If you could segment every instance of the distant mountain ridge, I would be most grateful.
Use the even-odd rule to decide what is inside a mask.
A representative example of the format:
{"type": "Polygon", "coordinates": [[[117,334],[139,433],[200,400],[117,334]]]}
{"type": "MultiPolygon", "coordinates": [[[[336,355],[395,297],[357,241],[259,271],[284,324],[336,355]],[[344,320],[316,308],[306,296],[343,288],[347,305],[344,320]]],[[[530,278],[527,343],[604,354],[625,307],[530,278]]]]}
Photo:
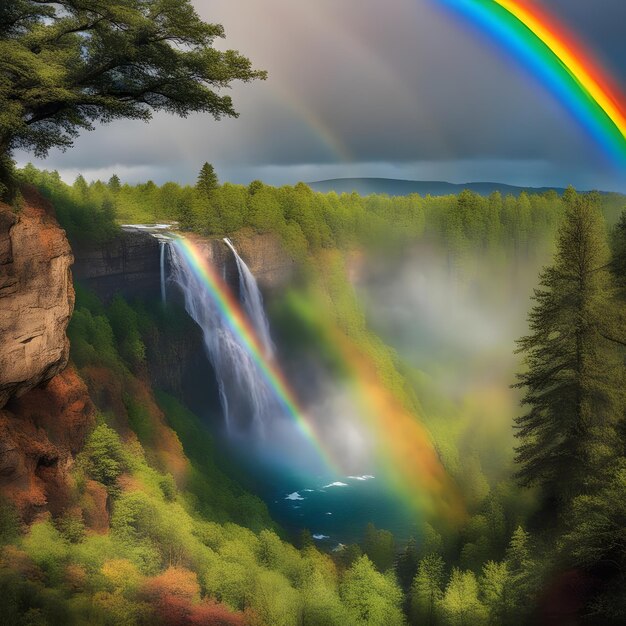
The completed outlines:
{"type": "Polygon", "coordinates": [[[395,196],[403,196],[416,193],[422,195],[439,196],[457,194],[466,189],[485,196],[497,191],[503,194],[519,195],[523,191],[530,193],[542,193],[553,190],[560,194],[564,192],[565,188],[553,187],[523,187],[491,182],[472,182],[461,184],[457,184],[441,181],[423,181],[377,178],[340,178],[311,182],[307,184],[315,191],[324,192],[351,193],[355,190],[359,195],[384,194],[395,196]]]}

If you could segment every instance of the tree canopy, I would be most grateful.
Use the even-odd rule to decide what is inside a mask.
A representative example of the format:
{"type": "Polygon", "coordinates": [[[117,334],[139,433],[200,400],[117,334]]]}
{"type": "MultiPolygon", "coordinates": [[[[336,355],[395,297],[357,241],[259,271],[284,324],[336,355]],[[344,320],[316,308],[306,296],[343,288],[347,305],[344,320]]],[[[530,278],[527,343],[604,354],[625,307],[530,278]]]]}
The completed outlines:
{"type": "Polygon", "coordinates": [[[254,69],[247,58],[232,50],[220,51],[213,46],[215,39],[224,36],[223,26],[202,22],[189,0],[58,0],[7,0],[0,4],[0,154],[6,171],[11,150],[20,147],[44,156],[53,147],[68,148],[80,130],[91,130],[95,121],[106,122],[121,118],[149,120],[153,111],[164,111],[182,116],[192,113],[207,113],[218,119],[224,116],[237,117],[231,97],[220,92],[235,80],[248,81],[265,78],[265,72],[254,69]]]}

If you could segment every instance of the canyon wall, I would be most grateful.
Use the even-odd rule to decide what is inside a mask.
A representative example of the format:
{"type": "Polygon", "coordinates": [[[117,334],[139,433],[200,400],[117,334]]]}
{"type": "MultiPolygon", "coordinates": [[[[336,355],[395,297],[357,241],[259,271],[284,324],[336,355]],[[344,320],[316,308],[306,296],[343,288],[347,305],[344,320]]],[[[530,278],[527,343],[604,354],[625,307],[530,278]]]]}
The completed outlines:
{"type": "MultiPolygon", "coordinates": [[[[74,275],[78,282],[93,290],[106,304],[118,293],[130,300],[137,298],[156,302],[160,297],[160,243],[148,230],[126,227],[113,240],[100,244],[74,247],[75,260],[74,275]]],[[[149,366],[148,376],[153,386],[185,400],[187,405],[200,416],[220,409],[215,374],[207,358],[200,328],[189,317],[165,334],[150,333],[145,337],[149,366]]],[[[294,276],[296,264],[285,251],[279,238],[273,234],[259,234],[246,229],[232,237],[232,242],[257,279],[260,287],[267,297],[285,288],[294,276]]],[[[236,263],[232,252],[221,238],[209,237],[187,234],[209,262],[216,267],[234,293],[238,295],[239,281],[236,263]]],[[[167,285],[168,306],[184,307],[181,295],[167,285]]],[[[166,276],[168,271],[168,260],[166,255],[165,262],[166,276]]]]}
{"type": "Polygon", "coordinates": [[[74,294],[70,269],[73,258],[65,233],[57,224],[51,205],[31,189],[24,189],[24,202],[18,211],[4,204],[0,204],[0,409],[13,396],[18,396],[51,379],[65,368],[69,354],[69,344],[65,332],[73,310],[74,294]]]}
{"type": "MultiPolygon", "coordinates": [[[[86,385],[72,368],[68,368],[69,346],[66,331],[74,307],[74,294],[71,266],[75,256],[74,277],[108,303],[117,292],[128,298],[160,298],[160,243],[149,233],[131,229],[123,231],[110,242],[75,246],[73,254],[64,232],[56,221],[52,206],[33,189],[25,189],[23,204],[18,210],[0,203],[0,496],[7,497],[15,504],[23,522],[28,523],[49,512],[56,516],[62,514],[69,503],[73,485],[71,470],[76,456],[95,422],[95,410],[86,385]]],[[[204,352],[200,329],[190,320],[169,334],[145,338],[152,366],[148,374],[151,384],[186,400],[198,412],[217,410],[218,396],[214,374],[204,352]]],[[[246,231],[233,237],[233,243],[257,278],[262,290],[267,294],[285,287],[294,275],[295,263],[284,251],[278,237],[246,231]]],[[[239,280],[234,256],[220,238],[192,237],[210,262],[220,268],[228,284],[237,293],[239,280]]],[[[87,496],[94,502],[83,513],[89,517],[93,513],[94,520],[86,520],[92,528],[105,527],[107,494],[89,484],[87,496]]],[[[176,301],[177,295],[173,292],[167,295],[176,301]]]]}
{"type": "Polygon", "coordinates": [[[52,206],[31,188],[24,188],[23,201],[18,209],[0,203],[0,494],[15,504],[22,520],[28,522],[47,511],[57,513],[63,509],[71,489],[70,471],[74,460],[94,422],[94,410],[84,384],[71,369],[66,369],[69,356],[69,342],[65,332],[73,311],[74,292],[70,268],[73,258],[67,238],[55,219],[52,206]]]}
{"type": "MultiPolygon", "coordinates": [[[[160,289],[160,245],[157,239],[145,230],[127,228],[111,241],[97,244],[74,246],[75,263],[74,278],[97,293],[102,300],[108,301],[118,292],[128,298],[139,297],[158,297],[160,289]]],[[[260,234],[247,230],[232,237],[233,243],[256,277],[262,291],[266,293],[285,287],[295,272],[295,263],[284,250],[279,238],[273,234],[260,234]]],[[[222,270],[227,282],[235,292],[238,287],[237,269],[232,253],[220,238],[203,237],[188,235],[203,251],[209,261],[222,270]]]]}

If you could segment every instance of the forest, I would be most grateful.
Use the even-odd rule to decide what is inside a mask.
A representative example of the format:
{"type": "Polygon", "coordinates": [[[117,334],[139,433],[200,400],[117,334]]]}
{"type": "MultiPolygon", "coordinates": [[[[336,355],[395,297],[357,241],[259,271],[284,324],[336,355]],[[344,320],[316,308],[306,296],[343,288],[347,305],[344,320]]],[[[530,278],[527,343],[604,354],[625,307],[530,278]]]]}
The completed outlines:
{"type": "MultiPolygon", "coordinates": [[[[248,95],[242,84],[266,80],[269,73],[223,43],[225,28],[202,17],[205,3],[181,0],[2,0],[0,15],[0,625],[444,626],[626,623],[626,200],[618,193],[563,191],[399,197],[315,192],[305,183],[277,186],[256,179],[245,185],[220,181],[212,164],[201,164],[195,184],[122,181],[132,165],[187,181],[176,156],[204,161],[220,154],[255,174],[229,178],[247,181],[286,163],[280,180],[298,180],[307,171],[401,171],[430,164],[440,172],[481,171],[502,180],[546,183],[546,177],[617,188],[623,183],[626,117],[616,78],[588,61],[584,45],[563,24],[518,3],[462,3],[478,23],[467,38],[447,24],[451,7],[421,6],[414,25],[414,3],[377,15],[374,5],[357,20],[330,19],[322,5],[271,7],[282,20],[267,19],[270,12],[241,11],[239,37],[277,70],[262,95],[248,95]],[[205,335],[218,336],[229,324],[240,332],[226,336],[270,382],[290,416],[307,438],[294,440],[291,460],[310,442],[322,456],[359,449],[377,473],[348,475],[348,455],[327,484],[263,492],[261,456],[248,438],[237,452],[223,437],[229,402],[205,335]],[[138,224],[164,225],[159,234],[146,230],[160,293],[141,294],[142,272],[131,293],[104,294],[72,277],[70,265],[82,252],[95,267],[138,224]],[[327,536],[300,509],[313,492],[336,498],[373,484],[394,496],[352,513],[350,534],[327,536]],[[200,241],[218,247],[237,266],[238,294],[227,292],[226,275],[196,257],[196,282],[184,289],[165,273],[176,246],[200,241]],[[263,240],[291,269],[279,288],[262,294],[245,261],[226,237],[263,240]],[[474,55],[471,39],[489,22],[529,75],[474,55]],[[113,124],[92,146],[81,138],[79,176],[69,185],[57,154],[99,123],[113,124]],[[260,351],[243,309],[250,283],[275,345],[260,351]],[[200,354],[201,408],[175,384],[185,356],[200,354]],[[204,130],[215,121],[240,116],[228,89],[233,86],[249,119],[208,150],[204,130]],[[194,289],[207,291],[203,304],[223,312],[206,334],[184,298],[194,289]],[[144,135],[123,132],[127,120],[151,122],[144,135]],[[294,78],[324,76],[308,93],[294,78]],[[297,138],[298,144],[277,152],[276,136],[297,138]],[[475,81],[466,70],[476,65],[493,83],[475,81]],[[43,170],[26,162],[26,152],[47,160],[43,170]],[[409,117],[389,102],[388,93],[398,93],[409,117]],[[166,143],[182,129],[178,156],[166,143]],[[457,98],[459,77],[467,81],[465,98],[457,98]],[[167,117],[190,118],[169,129],[167,117]],[[327,82],[329,63],[340,81],[327,82]],[[446,47],[439,56],[430,39],[446,47]]],[[[579,30],[603,30],[589,12],[579,30]]],[[[339,528],[341,507],[320,513],[339,528]]]]}
{"type": "Polygon", "coordinates": [[[528,311],[528,333],[517,341],[521,364],[515,381],[522,401],[507,438],[495,442],[509,448],[487,467],[493,441],[464,445],[471,424],[463,418],[425,422],[440,458],[462,493],[466,514],[454,525],[434,513],[425,517],[417,534],[406,542],[364,521],[361,541],[330,554],[316,547],[308,528],[291,537],[273,522],[264,503],[228,476],[231,468],[218,456],[206,427],[180,400],[151,387],[145,374],[155,336],[169,339],[185,331],[185,315],[117,297],[107,305],[78,285],[76,308],[69,329],[72,363],[89,388],[99,411],[98,423],[76,462],[74,502],[63,514],[23,529],[6,501],[1,517],[3,623],[145,623],[158,619],[167,624],[508,624],[549,623],[554,604],[572,603],[588,623],[622,623],[626,613],[622,573],[626,553],[623,546],[624,515],[620,503],[626,501],[625,397],[626,337],[626,219],[620,196],[577,193],[482,197],[470,192],[438,198],[314,194],[305,184],[276,188],[256,182],[248,186],[220,185],[211,167],[204,165],[195,187],[120,184],[119,178],[88,184],[82,176],[69,186],[57,174],[26,167],[18,175],[53,201],[59,220],[74,242],[101,242],[115,236],[120,223],[178,221],[179,228],[210,236],[228,235],[244,229],[276,233],[301,268],[296,286],[271,306],[283,340],[295,329],[338,370],[328,329],[335,324],[366,354],[399,401],[415,415],[423,414],[427,381],[416,382],[411,367],[368,326],[363,306],[347,278],[346,258],[359,248],[375,258],[399,258],[412,246],[438,246],[444,253],[447,270],[460,287],[471,285],[487,264],[502,264],[505,276],[514,277],[542,266],[528,311]],[[111,498],[110,529],[103,535],[85,530],[91,482],[102,484],[111,498]],[[175,474],[180,464],[190,464],[190,477],[182,484],[175,474]],[[577,592],[563,600],[563,589],[577,592]]]}

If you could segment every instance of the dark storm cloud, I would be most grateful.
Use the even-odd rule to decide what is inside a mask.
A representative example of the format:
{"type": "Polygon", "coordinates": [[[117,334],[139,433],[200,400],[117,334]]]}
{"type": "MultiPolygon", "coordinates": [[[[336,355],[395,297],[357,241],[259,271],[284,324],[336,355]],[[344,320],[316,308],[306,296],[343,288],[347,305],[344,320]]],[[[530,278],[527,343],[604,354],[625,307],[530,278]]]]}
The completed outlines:
{"type": "MultiPolygon", "coordinates": [[[[224,46],[238,48],[271,74],[268,82],[235,87],[233,94],[242,118],[218,122],[197,116],[182,120],[160,115],[149,125],[132,122],[116,123],[80,138],[75,149],[64,155],[52,154],[47,165],[62,169],[68,176],[83,168],[101,176],[117,168],[131,178],[192,180],[204,159],[214,162],[222,176],[241,181],[263,175],[271,182],[287,182],[295,177],[315,179],[329,176],[402,174],[407,177],[447,178],[458,182],[475,178],[542,184],[573,182],[585,186],[620,185],[619,177],[611,173],[601,151],[555,97],[497,43],[434,0],[395,0],[391,4],[373,0],[317,0],[313,3],[290,0],[196,0],[196,7],[204,18],[223,23],[228,36],[224,46]]],[[[626,16],[626,4],[619,0],[545,0],[545,6],[571,26],[626,84],[626,43],[620,32],[626,16]]]]}

